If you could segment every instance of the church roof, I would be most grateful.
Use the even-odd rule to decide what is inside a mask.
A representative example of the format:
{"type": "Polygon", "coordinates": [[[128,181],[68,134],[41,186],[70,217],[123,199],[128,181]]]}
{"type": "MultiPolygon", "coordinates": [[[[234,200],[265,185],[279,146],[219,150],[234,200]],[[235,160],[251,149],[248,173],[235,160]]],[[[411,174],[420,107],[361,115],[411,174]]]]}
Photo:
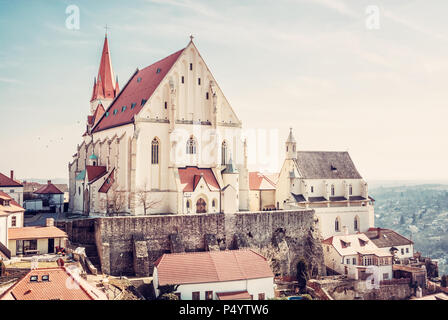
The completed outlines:
{"type": "Polygon", "coordinates": [[[107,193],[112,186],[115,180],[114,179],[114,173],[115,169],[113,169],[109,175],[105,180],[103,184],[100,188],[98,192],[103,193],[107,193]]]}
{"type": "Polygon", "coordinates": [[[275,190],[276,186],[274,182],[273,182],[263,174],[262,174],[258,172],[250,172],[249,175],[249,184],[250,190],[275,190]]]}
{"type": "Polygon", "coordinates": [[[316,151],[299,151],[295,160],[297,166],[302,178],[309,179],[361,179],[362,177],[358,172],[351,158],[347,152],[316,151]]]}
{"type": "Polygon", "coordinates": [[[97,79],[95,79],[94,84],[91,101],[98,99],[112,99],[116,97],[118,93],[118,86],[115,85],[118,83],[114,83],[114,76],[109,49],[107,35],[104,41],[103,49],[101,57],[100,65],[97,79]]]}
{"type": "Polygon", "coordinates": [[[106,111],[99,122],[95,126],[93,132],[96,132],[130,123],[134,121],[134,116],[140,112],[144,106],[146,102],[152,95],[160,83],[182,53],[184,48],[155,63],[141,70],[137,69],[125,86],[106,111]]]}
{"type": "Polygon", "coordinates": [[[87,175],[88,181],[89,184],[95,181],[107,173],[106,167],[104,166],[86,166],[87,175]]]}
{"type": "Polygon", "coordinates": [[[219,184],[216,179],[212,169],[208,168],[188,167],[183,168],[178,169],[181,185],[185,185],[183,191],[186,192],[194,192],[195,188],[199,182],[201,177],[203,177],[208,186],[212,189],[220,189],[219,184]]]}

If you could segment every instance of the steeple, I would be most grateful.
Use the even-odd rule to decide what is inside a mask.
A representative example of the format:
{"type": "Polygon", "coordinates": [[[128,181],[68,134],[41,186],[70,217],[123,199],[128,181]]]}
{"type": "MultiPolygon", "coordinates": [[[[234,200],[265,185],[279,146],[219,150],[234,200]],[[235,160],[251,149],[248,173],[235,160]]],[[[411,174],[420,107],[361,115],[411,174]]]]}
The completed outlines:
{"type": "Polygon", "coordinates": [[[98,99],[108,100],[112,101],[119,93],[118,82],[118,78],[115,79],[109,50],[107,34],[106,33],[105,38],[99,68],[98,75],[94,82],[94,86],[91,101],[92,102],[98,99]]]}
{"type": "Polygon", "coordinates": [[[293,135],[292,131],[292,127],[290,127],[290,132],[285,144],[286,146],[286,159],[294,159],[296,156],[296,141],[293,135]]]}

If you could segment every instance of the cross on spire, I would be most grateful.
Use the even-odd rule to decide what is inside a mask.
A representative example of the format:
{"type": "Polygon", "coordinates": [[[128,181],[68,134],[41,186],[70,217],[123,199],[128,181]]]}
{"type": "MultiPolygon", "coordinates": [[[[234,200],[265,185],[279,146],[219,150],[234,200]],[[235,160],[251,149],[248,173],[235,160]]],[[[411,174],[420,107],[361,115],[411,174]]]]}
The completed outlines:
{"type": "Polygon", "coordinates": [[[105,33],[107,38],[107,33],[108,29],[109,29],[111,28],[107,26],[107,23],[104,28],[105,28],[106,32],[105,33]]]}
{"type": "Polygon", "coordinates": [[[190,35],[190,41],[193,41],[194,36],[191,34],[190,35]]]}

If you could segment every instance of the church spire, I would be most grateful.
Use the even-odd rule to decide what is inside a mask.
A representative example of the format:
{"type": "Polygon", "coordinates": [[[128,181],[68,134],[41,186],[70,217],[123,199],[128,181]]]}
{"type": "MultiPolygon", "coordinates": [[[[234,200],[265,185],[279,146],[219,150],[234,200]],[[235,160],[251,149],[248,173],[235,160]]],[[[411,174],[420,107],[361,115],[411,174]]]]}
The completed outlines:
{"type": "Polygon", "coordinates": [[[113,100],[118,93],[118,82],[115,82],[115,79],[110,55],[108,42],[107,33],[106,33],[101,57],[97,80],[95,83],[92,95],[91,102],[98,99],[102,99],[113,100]]]}
{"type": "Polygon", "coordinates": [[[286,146],[286,159],[292,159],[296,158],[296,141],[293,135],[292,131],[292,127],[290,127],[290,132],[285,144],[286,146]]]}

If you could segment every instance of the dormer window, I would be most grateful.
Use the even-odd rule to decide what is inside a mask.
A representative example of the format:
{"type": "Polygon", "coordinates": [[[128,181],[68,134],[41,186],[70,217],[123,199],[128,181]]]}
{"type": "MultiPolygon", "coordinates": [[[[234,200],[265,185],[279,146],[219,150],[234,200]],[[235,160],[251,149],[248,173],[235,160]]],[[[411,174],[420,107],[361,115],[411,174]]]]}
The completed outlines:
{"type": "Polygon", "coordinates": [[[118,112],[118,109],[114,109],[113,113],[115,116],[118,112]]]}
{"type": "Polygon", "coordinates": [[[331,171],[335,173],[337,172],[337,168],[335,166],[331,165],[331,171]]]}
{"type": "Polygon", "coordinates": [[[125,111],[127,107],[126,106],[122,106],[122,112],[124,112],[125,111]]]}
{"type": "Polygon", "coordinates": [[[139,84],[142,80],[142,78],[140,77],[139,78],[138,76],[137,81],[139,84]]]}
{"type": "Polygon", "coordinates": [[[30,276],[30,282],[38,282],[38,276],[37,275],[34,275],[30,276]]]}
{"type": "Polygon", "coordinates": [[[142,99],[141,104],[142,107],[147,101],[148,100],[142,99]]]}
{"type": "Polygon", "coordinates": [[[161,72],[161,68],[157,68],[156,72],[157,74],[161,72]]]}
{"type": "Polygon", "coordinates": [[[134,109],[136,105],[136,103],[132,103],[131,105],[131,109],[134,109]]]}
{"type": "Polygon", "coordinates": [[[49,280],[49,275],[42,275],[41,279],[43,280],[41,281],[45,281],[48,282],[49,280]]]}
{"type": "Polygon", "coordinates": [[[341,247],[344,248],[350,247],[350,242],[346,242],[342,240],[340,240],[341,244],[341,247]]]}
{"type": "Polygon", "coordinates": [[[105,117],[108,117],[109,116],[109,112],[106,112],[105,117]]]}

